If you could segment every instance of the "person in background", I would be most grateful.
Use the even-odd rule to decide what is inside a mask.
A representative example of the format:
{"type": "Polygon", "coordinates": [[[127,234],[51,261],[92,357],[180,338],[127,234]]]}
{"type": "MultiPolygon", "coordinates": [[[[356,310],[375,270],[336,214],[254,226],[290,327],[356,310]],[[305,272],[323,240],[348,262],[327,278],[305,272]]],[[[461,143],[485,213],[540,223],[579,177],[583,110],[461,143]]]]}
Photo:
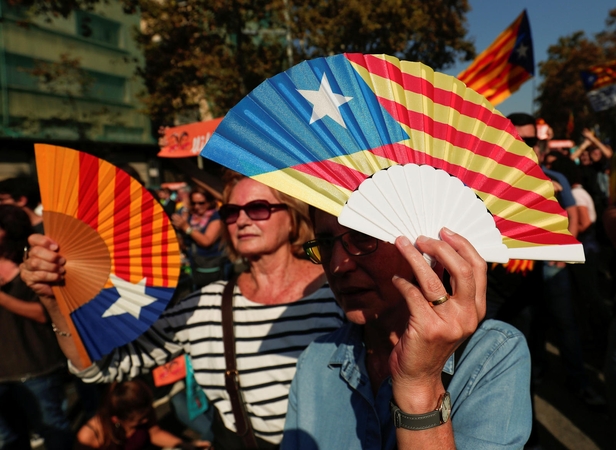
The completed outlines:
{"type": "Polygon", "coordinates": [[[544,163],[548,169],[554,170],[565,175],[571,186],[571,191],[576,203],[578,211],[578,232],[577,239],[583,244],[585,257],[585,264],[568,264],[566,269],[570,271],[575,292],[578,321],[582,338],[587,342],[593,341],[600,346],[604,345],[611,314],[606,301],[599,289],[599,255],[602,249],[597,237],[597,214],[594,202],[590,194],[586,191],[581,183],[581,176],[579,167],[570,159],[557,152],[550,152],[545,156],[544,163]]]}
{"type": "MultiPolygon", "coordinates": [[[[616,316],[613,314],[608,335],[608,341],[604,364],[604,369],[605,379],[608,397],[608,404],[610,424],[608,429],[612,430],[616,429],[616,316]]],[[[610,179],[610,193],[609,197],[610,203],[604,213],[602,218],[607,235],[614,250],[616,250],[616,159],[612,160],[610,179]]],[[[611,432],[613,448],[616,448],[616,433],[611,432]]]]}
{"type": "Polygon", "coordinates": [[[176,192],[176,213],[181,214],[185,211],[188,211],[190,203],[190,198],[191,186],[185,184],[179,188],[176,192]]]}
{"type": "Polygon", "coordinates": [[[592,161],[597,161],[603,158],[610,160],[613,155],[613,150],[602,142],[595,136],[594,132],[587,128],[584,128],[582,134],[585,140],[575,150],[570,156],[571,159],[575,161],[586,151],[590,152],[592,161]]]}
{"type": "MultiPolygon", "coordinates": [[[[302,249],[302,244],[314,237],[307,205],[251,179],[233,174],[229,176],[223,196],[224,204],[220,211],[228,253],[233,259],[242,258],[246,267],[233,286],[233,312],[237,366],[244,403],[260,448],[276,448],[281,441],[287,408],[289,387],[294,375],[298,356],[315,338],[338,328],[344,321],[344,315],[334,300],[321,267],[310,263],[302,249]]],[[[223,292],[228,282],[218,281],[189,296],[163,313],[153,326],[134,342],[119,349],[87,368],[80,363],[72,340],[58,336],[63,350],[72,363],[72,370],[89,382],[107,382],[136,376],[168,362],[183,352],[190,356],[196,379],[214,410],[214,447],[218,450],[242,448],[242,439],[236,434],[236,424],[225,382],[226,366],[222,338],[221,308],[223,292]]],[[[66,261],[56,243],[47,237],[36,235],[30,238],[32,247],[22,267],[22,277],[41,297],[53,320],[61,331],[66,331],[67,325],[53,296],[52,285],[64,279],[66,261]]]]}
{"type": "Polygon", "coordinates": [[[65,359],[55,338],[53,327],[38,297],[20,278],[19,269],[27,239],[33,230],[30,219],[20,206],[3,204],[0,208],[0,328],[2,335],[0,339],[0,447],[4,450],[21,450],[30,448],[30,434],[35,433],[44,439],[46,450],[66,450],[72,448],[73,434],[63,406],[66,400],[64,389],[68,376],[65,359]]]}
{"type": "Polygon", "coordinates": [[[181,234],[183,242],[183,249],[190,263],[194,289],[199,289],[210,283],[223,278],[225,274],[225,269],[228,259],[222,250],[221,239],[223,225],[218,210],[218,205],[215,198],[204,189],[198,187],[190,191],[190,213],[173,214],[171,218],[173,225],[181,234]]]}
{"type": "MultiPolygon", "coordinates": [[[[574,161],[579,157],[579,165],[581,172],[581,183],[591,196],[593,200],[598,217],[601,218],[608,204],[609,190],[609,170],[610,162],[613,156],[613,151],[610,146],[606,145],[598,139],[592,131],[586,128],[582,132],[585,140],[571,156],[574,161]]],[[[604,229],[602,220],[598,220],[596,224],[596,232],[599,243],[609,246],[609,240],[604,229]]]]}
{"type": "Polygon", "coordinates": [[[175,213],[176,209],[176,202],[172,198],[172,194],[170,188],[163,187],[157,190],[157,195],[160,202],[166,214],[170,217],[175,213]]]}
{"type": "MultiPolygon", "coordinates": [[[[579,329],[573,303],[570,271],[565,263],[549,261],[543,263],[544,297],[545,309],[540,309],[544,326],[539,328],[545,329],[550,326],[555,328],[557,341],[566,376],[566,385],[571,392],[588,406],[595,407],[605,406],[605,400],[591,385],[585,367],[579,329]]],[[[576,238],[578,231],[579,219],[577,206],[568,181],[565,175],[545,167],[544,154],[539,150],[539,146],[535,144],[534,148],[543,171],[552,181],[554,185],[556,198],[561,206],[566,211],[569,221],[568,228],[570,233],[576,238]]],[[[516,113],[508,115],[522,139],[531,139],[536,135],[534,117],[524,113],[516,113]]],[[[541,340],[545,339],[544,335],[541,340]]]]}
{"type": "Polygon", "coordinates": [[[10,178],[0,181],[0,204],[13,204],[21,207],[28,216],[31,224],[34,228],[34,233],[43,233],[43,217],[36,212],[40,205],[40,194],[37,181],[28,176],[17,176],[19,177],[10,178]]]}
{"type": "Polygon", "coordinates": [[[111,383],[106,394],[103,398],[97,414],[81,427],[77,434],[77,442],[74,450],[88,450],[92,449],[109,450],[150,450],[152,446],[189,450],[195,450],[199,448],[210,448],[210,442],[204,441],[186,442],[181,438],[161,428],[157,425],[155,412],[153,406],[153,395],[146,383],[138,379],[111,383]]]}

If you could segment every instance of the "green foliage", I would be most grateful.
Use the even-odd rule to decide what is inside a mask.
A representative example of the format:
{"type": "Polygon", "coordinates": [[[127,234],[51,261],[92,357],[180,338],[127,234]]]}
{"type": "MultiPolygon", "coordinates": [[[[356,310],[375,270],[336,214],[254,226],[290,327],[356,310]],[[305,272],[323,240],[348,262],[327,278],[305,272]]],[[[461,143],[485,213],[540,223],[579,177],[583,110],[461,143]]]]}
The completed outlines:
{"type": "Polygon", "coordinates": [[[199,100],[207,100],[214,117],[222,115],[261,81],[284,69],[285,42],[278,34],[261,32],[280,28],[281,19],[268,1],[210,1],[194,0],[159,2],[155,0],[141,0],[143,27],[136,37],[144,52],[146,64],[139,72],[145,81],[149,94],[143,98],[155,122],[170,124],[176,115],[186,109],[195,108],[199,100]]]}
{"type": "Polygon", "coordinates": [[[538,89],[539,94],[536,100],[540,106],[537,115],[545,120],[553,128],[555,137],[560,139],[570,137],[579,141],[582,128],[593,128],[598,124],[603,138],[612,137],[612,142],[616,142],[615,115],[614,108],[601,112],[594,112],[586,96],[586,92],[582,83],[580,72],[595,65],[607,63],[616,59],[616,8],[609,12],[605,30],[595,35],[595,39],[589,39],[582,30],[560,38],[557,43],[549,47],[547,60],[538,64],[543,80],[538,89]],[[569,137],[566,128],[571,111],[574,117],[574,130],[569,137]]]}
{"type": "Polygon", "coordinates": [[[144,99],[155,122],[168,124],[183,109],[194,107],[199,94],[207,101],[214,117],[221,116],[262,81],[288,68],[290,51],[293,64],[305,59],[348,51],[394,54],[411,60],[421,60],[438,69],[451,64],[459,54],[468,59],[474,55],[472,43],[465,41],[464,14],[468,9],[467,0],[411,0],[404,3],[394,0],[305,1],[292,3],[284,0],[193,0],[158,2],[154,0],[140,0],[142,16],[147,26],[136,36],[145,52],[147,64],[140,72],[149,90],[144,99]],[[287,42],[287,32],[293,40],[287,42]]]}
{"type": "Polygon", "coordinates": [[[343,52],[382,53],[393,55],[406,60],[420,61],[437,70],[449,67],[459,58],[463,60],[471,60],[474,56],[474,45],[464,38],[466,33],[466,22],[465,15],[469,8],[467,0],[408,0],[403,2],[398,0],[381,0],[377,1],[351,0],[332,1],[328,0],[307,0],[293,7],[293,35],[300,39],[299,59],[304,59],[343,52]]]}
{"type": "MultiPolygon", "coordinates": [[[[214,118],[223,115],[251,90],[264,80],[305,59],[345,52],[384,53],[411,60],[419,60],[439,70],[453,64],[457,59],[470,60],[474,55],[474,45],[466,39],[466,13],[469,9],[467,0],[278,0],[121,0],[127,12],[139,11],[142,17],[142,26],[135,36],[145,55],[145,64],[138,72],[147,87],[143,100],[156,129],[161,125],[171,125],[179,117],[199,119],[195,111],[206,103],[214,118]]],[[[74,9],[91,10],[100,0],[11,0],[31,7],[31,11],[48,17],[67,16],[74,9]]]]}

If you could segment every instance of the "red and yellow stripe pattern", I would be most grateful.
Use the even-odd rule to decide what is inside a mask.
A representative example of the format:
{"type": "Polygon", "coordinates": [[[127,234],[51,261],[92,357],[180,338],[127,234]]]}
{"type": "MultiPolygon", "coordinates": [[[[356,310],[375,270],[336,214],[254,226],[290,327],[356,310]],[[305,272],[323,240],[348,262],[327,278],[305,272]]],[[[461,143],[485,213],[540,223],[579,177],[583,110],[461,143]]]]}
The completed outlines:
{"type": "MultiPolygon", "coordinates": [[[[521,141],[510,121],[499,113],[481,96],[450,76],[434,72],[423,64],[400,61],[393,57],[372,55],[346,54],[353,67],[373,91],[379,102],[406,131],[410,137],[408,140],[326,160],[302,164],[257,176],[258,180],[282,190],[300,192],[302,184],[311,186],[311,192],[319,192],[334,198],[327,208],[322,198],[317,201],[321,208],[337,216],[349,195],[367,178],[377,171],[397,164],[414,163],[420,165],[425,164],[441,169],[458,178],[481,198],[492,215],[507,247],[512,248],[547,245],[579,244],[568,231],[566,214],[555,199],[552,185],[539,167],[534,152],[521,141]],[[295,189],[288,187],[293,182],[298,184],[295,189]]],[[[310,192],[302,199],[311,203],[310,192]]]]}
{"type": "MultiPolygon", "coordinates": [[[[37,144],[37,163],[42,201],[45,211],[56,211],[73,217],[88,225],[98,233],[108,248],[111,260],[111,273],[131,283],[137,283],[145,277],[147,286],[170,287],[176,285],[178,274],[174,268],[179,265],[179,249],[176,237],[169,219],[149,192],[138,182],[123,171],[101,159],[86,153],[60,147],[37,144]],[[66,189],[71,183],[75,183],[75,189],[66,189]]],[[[108,280],[105,287],[112,286],[108,280]]]]}
{"type": "Polygon", "coordinates": [[[532,56],[532,41],[526,11],[524,11],[512,24],[497,37],[495,41],[478,56],[467,69],[460,73],[457,77],[469,87],[485,97],[495,106],[499,104],[507,98],[534,74],[534,60],[532,56]],[[515,54],[520,50],[520,46],[525,54],[515,54]]]}

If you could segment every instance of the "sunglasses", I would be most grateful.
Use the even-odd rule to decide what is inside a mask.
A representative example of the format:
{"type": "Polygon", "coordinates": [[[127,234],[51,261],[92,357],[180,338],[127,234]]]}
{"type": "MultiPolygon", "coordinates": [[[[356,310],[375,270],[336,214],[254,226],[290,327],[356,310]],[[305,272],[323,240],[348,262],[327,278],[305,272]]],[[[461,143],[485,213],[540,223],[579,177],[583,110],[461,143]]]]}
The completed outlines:
{"type": "Polygon", "coordinates": [[[340,240],[345,251],[352,256],[362,256],[370,254],[376,251],[378,247],[378,239],[357,231],[350,230],[342,234],[334,237],[320,237],[303,244],[303,248],[310,260],[316,264],[322,264],[323,260],[331,258],[331,254],[336,241],[340,240]]]}
{"type": "Polygon", "coordinates": [[[225,224],[229,225],[235,223],[238,219],[241,211],[243,210],[250,219],[257,221],[266,220],[270,218],[272,212],[279,210],[284,210],[288,209],[288,205],[280,203],[281,204],[271,204],[265,200],[255,200],[242,206],[233,204],[224,204],[219,210],[219,214],[225,224]]]}
{"type": "Polygon", "coordinates": [[[194,202],[193,200],[192,205],[203,205],[207,203],[208,202],[202,201],[204,202],[194,202]]]}
{"type": "Polygon", "coordinates": [[[527,144],[526,145],[532,148],[533,147],[538,143],[538,138],[536,137],[522,137],[523,141],[527,144]]]}

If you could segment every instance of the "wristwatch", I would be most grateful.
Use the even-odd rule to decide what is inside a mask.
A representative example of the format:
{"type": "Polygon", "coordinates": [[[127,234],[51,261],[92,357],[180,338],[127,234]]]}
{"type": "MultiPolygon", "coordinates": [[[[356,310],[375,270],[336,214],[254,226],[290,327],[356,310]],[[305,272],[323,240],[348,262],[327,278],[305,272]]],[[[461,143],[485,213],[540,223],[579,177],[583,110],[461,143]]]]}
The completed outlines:
{"type": "Polygon", "coordinates": [[[393,401],[389,402],[394,424],[398,428],[404,428],[410,430],[423,430],[435,427],[444,424],[449,420],[451,411],[451,401],[449,392],[446,392],[440,396],[437,409],[425,414],[410,414],[403,412],[393,401]]]}

